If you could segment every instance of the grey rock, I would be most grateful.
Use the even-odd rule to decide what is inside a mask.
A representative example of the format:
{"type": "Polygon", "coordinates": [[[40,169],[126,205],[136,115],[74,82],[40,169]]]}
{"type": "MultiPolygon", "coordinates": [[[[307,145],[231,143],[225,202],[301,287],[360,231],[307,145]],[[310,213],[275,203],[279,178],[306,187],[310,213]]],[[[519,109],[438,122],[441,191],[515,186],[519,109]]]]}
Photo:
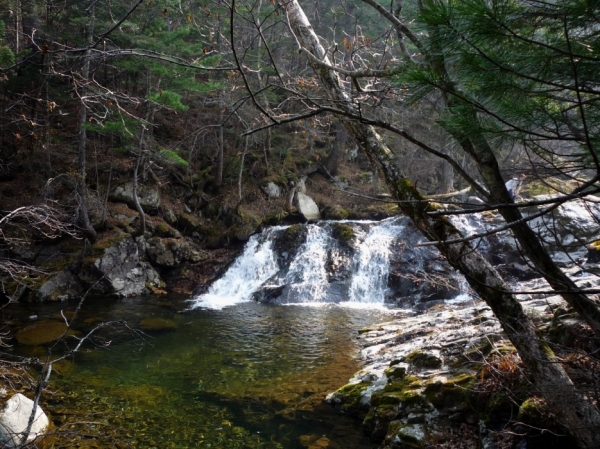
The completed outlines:
{"type": "Polygon", "coordinates": [[[195,243],[182,239],[164,238],[154,237],[148,240],[146,250],[148,256],[152,263],[159,266],[168,268],[177,267],[186,262],[190,262],[195,263],[204,260],[208,257],[195,243]]]}
{"type": "Polygon", "coordinates": [[[69,271],[62,271],[57,274],[44,283],[36,293],[36,299],[43,302],[48,301],[65,301],[80,298],[84,291],[84,288],[80,281],[69,271]]]}
{"type": "MultiPolygon", "coordinates": [[[[160,194],[158,188],[144,185],[138,185],[138,198],[141,206],[150,210],[157,210],[160,206],[160,194]]],[[[135,208],[135,205],[133,197],[133,183],[129,182],[128,183],[118,186],[110,193],[109,198],[111,201],[118,202],[122,202],[126,204],[131,208],[135,208]]]]}
{"type": "Polygon", "coordinates": [[[282,194],[282,188],[273,182],[270,182],[260,188],[271,198],[280,198],[282,194]]]}
{"type": "Polygon", "coordinates": [[[93,287],[95,291],[111,294],[122,297],[139,295],[147,292],[149,287],[160,287],[163,283],[158,273],[145,259],[144,248],[146,246],[144,238],[138,238],[137,242],[130,237],[125,237],[124,239],[105,249],[102,256],[83,266],[78,277],[86,284],[93,287]]]}

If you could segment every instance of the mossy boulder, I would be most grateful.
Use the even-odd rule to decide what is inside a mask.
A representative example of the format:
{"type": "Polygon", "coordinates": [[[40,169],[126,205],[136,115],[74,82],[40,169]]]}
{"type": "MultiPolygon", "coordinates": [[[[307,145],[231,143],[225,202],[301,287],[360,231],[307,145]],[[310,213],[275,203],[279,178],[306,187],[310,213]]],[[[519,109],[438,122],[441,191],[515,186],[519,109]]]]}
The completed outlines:
{"type": "Polygon", "coordinates": [[[372,387],[371,382],[360,382],[346,385],[327,397],[327,401],[344,413],[362,419],[364,418],[369,409],[369,401],[366,395],[368,389],[372,387]]]}
{"type": "Polygon", "coordinates": [[[196,263],[208,258],[208,255],[196,244],[188,240],[182,239],[154,237],[148,240],[146,247],[146,253],[153,264],[162,267],[171,268],[180,266],[186,262],[196,263]]]}
{"type": "Polygon", "coordinates": [[[332,233],[332,237],[336,239],[339,243],[345,246],[350,246],[354,241],[356,237],[355,233],[352,227],[346,224],[336,222],[331,224],[332,233]]]}
{"type": "Polygon", "coordinates": [[[162,220],[152,226],[155,234],[160,237],[169,238],[181,238],[181,233],[171,226],[166,222],[162,220]]]}
{"type": "Polygon", "coordinates": [[[438,409],[451,409],[454,411],[466,409],[468,406],[468,402],[472,393],[472,387],[476,380],[475,375],[471,373],[465,373],[446,379],[434,380],[426,385],[424,394],[428,401],[434,405],[438,409]]]}
{"type": "Polygon", "coordinates": [[[36,300],[44,302],[47,301],[62,301],[78,299],[84,294],[84,287],[77,277],[73,275],[70,271],[66,270],[58,273],[43,283],[36,293],[36,300]]]}
{"type": "Polygon", "coordinates": [[[350,214],[348,210],[344,208],[339,205],[327,205],[321,209],[321,215],[323,219],[332,220],[343,220],[349,218],[350,214]]]}
{"type": "Polygon", "coordinates": [[[256,232],[258,228],[262,225],[262,221],[261,217],[248,211],[241,207],[237,207],[236,216],[233,225],[230,229],[230,234],[232,238],[242,241],[246,241],[250,236],[252,234],[256,232]]]}
{"type": "Polygon", "coordinates": [[[203,230],[202,221],[197,217],[191,214],[181,212],[176,215],[177,219],[176,224],[177,229],[186,235],[191,235],[195,232],[200,232],[203,230]]]}

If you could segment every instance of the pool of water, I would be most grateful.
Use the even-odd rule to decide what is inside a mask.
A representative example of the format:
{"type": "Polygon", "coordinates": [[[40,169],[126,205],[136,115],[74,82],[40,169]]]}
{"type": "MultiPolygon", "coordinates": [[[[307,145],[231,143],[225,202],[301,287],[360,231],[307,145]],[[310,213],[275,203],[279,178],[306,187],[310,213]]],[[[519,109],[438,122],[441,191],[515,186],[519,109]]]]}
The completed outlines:
{"type": "MultiPolygon", "coordinates": [[[[250,302],[219,310],[187,309],[189,304],[182,298],[155,297],[120,300],[90,299],[74,322],[74,328],[82,335],[100,322],[123,319],[126,323],[103,330],[75,356],[57,363],[42,405],[57,426],[57,438],[52,447],[227,448],[366,448],[375,447],[363,435],[359,424],[336,412],[322,401],[326,394],[342,386],[358,368],[356,335],[359,328],[393,318],[389,312],[372,309],[356,309],[331,305],[318,307],[294,306],[267,306],[250,302]]],[[[37,315],[37,321],[61,319],[61,313],[69,318],[75,306],[30,304],[3,310],[5,322],[23,326],[31,315],[37,315]]],[[[48,347],[16,345],[11,351],[29,356],[43,356],[48,347]]],[[[62,343],[53,349],[53,356],[66,349],[62,343]]],[[[72,338],[67,344],[72,348],[77,342],[72,338]]]]}

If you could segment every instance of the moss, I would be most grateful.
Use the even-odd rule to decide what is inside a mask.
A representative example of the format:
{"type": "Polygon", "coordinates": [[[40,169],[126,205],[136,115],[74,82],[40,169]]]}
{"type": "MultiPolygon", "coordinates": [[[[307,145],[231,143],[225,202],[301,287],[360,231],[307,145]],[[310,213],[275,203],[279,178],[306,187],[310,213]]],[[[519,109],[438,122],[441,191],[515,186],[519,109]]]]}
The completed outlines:
{"type": "Polygon", "coordinates": [[[385,373],[388,378],[393,381],[396,380],[403,380],[406,375],[406,368],[407,367],[394,365],[389,368],[385,370],[385,373]]]}
{"type": "Polygon", "coordinates": [[[340,399],[340,407],[341,411],[350,415],[362,418],[364,417],[369,407],[367,402],[363,400],[362,394],[371,386],[371,383],[365,382],[354,384],[348,384],[336,391],[335,396],[340,399]]]}
{"type": "Polygon", "coordinates": [[[288,185],[288,180],[284,174],[275,173],[261,179],[260,183],[261,185],[265,185],[271,182],[284,187],[288,185]]]}
{"type": "Polygon", "coordinates": [[[425,405],[426,399],[422,394],[424,384],[417,376],[405,376],[401,379],[396,380],[387,383],[383,389],[375,392],[372,397],[372,402],[373,406],[378,407],[385,405],[400,405],[403,407],[425,405]]]}
{"type": "Polygon", "coordinates": [[[177,237],[177,231],[170,226],[170,225],[163,221],[161,221],[156,225],[155,230],[157,234],[161,237],[177,237]]]}
{"type": "Polygon", "coordinates": [[[239,240],[245,240],[262,225],[262,218],[247,211],[243,207],[238,207],[236,211],[236,216],[234,225],[231,227],[229,232],[230,236],[239,240]]]}
{"type": "Polygon", "coordinates": [[[102,238],[98,240],[92,245],[90,254],[84,259],[84,263],[94,263],[97,259],[103,255],[105,250],[114,246],[126,239],[131,237],[130,234],[120,232],[120,233],[107,236],[102,238]]]}
{"type": "Polygon", "coordinates": [[[421,351],[414,351],[406,356],[405,360],[417,368],[428,369],[434,369],[442,367],[442,361],[437,357],[432,354],[421,351]]]}
{"type": "Polygon", "coordinates": [[[288,217],[289,213],[285,210],[284,209],[280,209],[267,215],[264,220],[264,224],[271,226],[274,226],[279,224],[288,217]]]}
{"type": "Polygon", "coordinates": [[[332,236],[341,243],[347,245],[351,243],[356,238],[354,231],[351,226],[341,223],[332,223],[332,236]]]}
{"type": "Polygon", "coordinates": [[[472,374],[463,373],[458,375],[443,382],[432,382],[427,385],[424,393],[429,402],[439,409],[446,408],[461,409],[467,406],[468,400],[471,394],[472,388],[477,378],[472,374]]]}
{"type": "Polygon", "coordinates": [[[177,221],[176,225],[181,231],[187,233],[191,233],[195,231],[200,228],[202,224],[200,220],[196,217],[190,214],[184,213],[179,213],[177,216],[177,221]]]}

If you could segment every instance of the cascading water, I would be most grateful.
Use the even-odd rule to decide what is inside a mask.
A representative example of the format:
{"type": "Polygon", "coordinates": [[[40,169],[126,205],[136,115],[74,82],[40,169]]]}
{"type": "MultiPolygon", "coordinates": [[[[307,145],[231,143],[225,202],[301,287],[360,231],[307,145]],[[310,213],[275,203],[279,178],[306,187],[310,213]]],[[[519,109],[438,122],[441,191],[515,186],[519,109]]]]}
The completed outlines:
{"type": "Polygon", "coordinates": [[[396,217],[379,222],[324,222],[302,226],[270,228],[251,238],[242,253],[221,279],[212,285],[207,293],[192,299],[193,307],[220,308],[251,300],[280,304],[343,303],[347,305],[382,305],[387,302],[405,303],[418,300],[424,287],[428,289],[426,294],[429,299],[447,298],[454,295],[418,278],[424,273],[435,271],[443,276],[446,271],[440,269],[444,264],[435,249],[423,250],[414,247],[423,238],[408,226],[406,218],[396,217]]]}
{"type": "Polygon", "coordinates": [[[213,283],[206,294],[201,295],[194,300],[192,308],[202,307],[218,309],[250,300],[253,293],[267,280],[277,272],[279,268],[276,255],[272,248],[273,243],[272,236],[282,227],[275,227],[265,230],[262,234],[253,235],[248,242],[244,250],[231,267],[226,271],[225,275],[213,283]]]}
{"type": "Polygon", "coordinates": [[[387,220],[376,226],[372,227],[367,233],[363,241],[357,245],[357,250],[353,259],[353,274],[349,290],[349,302],[384,303],[385,293],[388,288],[389,262],[391,242],[400,235],[404,226],[399,225],[396,220],[387,220]]]}
{"type": "Polygon", "coordinates": [[[327,290],[325,287],[327,284],[327,273],[325,265],[327,260],[327,247],[331,238],[324,229],[316,225],[309,225],[307,231],[307,235],[305,243],[299,248],[298,253],[291,263],[287,274],[284,279],[283,283],[289,286],[288,296],[294,297],[295,302],[320,302],[326,299],[327,290]]]}

